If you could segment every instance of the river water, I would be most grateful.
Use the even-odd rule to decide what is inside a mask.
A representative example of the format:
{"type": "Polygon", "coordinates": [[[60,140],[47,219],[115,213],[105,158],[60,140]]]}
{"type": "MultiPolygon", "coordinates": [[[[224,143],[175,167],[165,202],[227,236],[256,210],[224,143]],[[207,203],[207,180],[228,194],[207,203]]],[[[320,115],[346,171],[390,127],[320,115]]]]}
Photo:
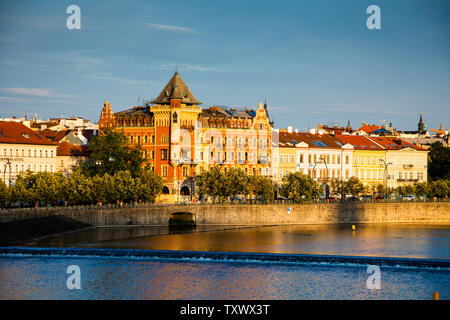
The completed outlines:
{"type": "Polygon", "coordinates": [[[250,227],[204,227],[188,232],[175,231],[162,227],[100,228],[57,237],[30,244],[33,248],[50,248],[71,247],[73,251],[48,254],[24,254],[0,253],[0,299],[431,299],[434,292],[440,292],[440,299],[450,299],[450,226],[393,224],[356,225],[356,231],[352,232],[351,225],[313,225],[250,227]],[[69,275],[65,271],[69,265],[78,265],[81,271],[81,289],[69,290],[65,284],[69,275]],[[378,265],[380,269],[380,289],[368,289],[368,265],[378,265]],[[265,255],[244,257],[228,252],[269,253],[270,262],[265,255]],[[177,250],[175,254],[165,252],[162,256],[147,250],[177,250]],[[429,263],[438,260],[437,267],[429,267],[417,262],[429,263]],[[193,251],[218,252],[207,257],[193,251]],[[361,262],[352,261],[353,256],[367,257],[361,262]],[[323,255],[337,256],[336,260],[325,259],[323,255]],[[122,256],[114,256],[114,252],[120,252],[122,256]],[[390,258],[384,261],[374,257],[390,258]]]}

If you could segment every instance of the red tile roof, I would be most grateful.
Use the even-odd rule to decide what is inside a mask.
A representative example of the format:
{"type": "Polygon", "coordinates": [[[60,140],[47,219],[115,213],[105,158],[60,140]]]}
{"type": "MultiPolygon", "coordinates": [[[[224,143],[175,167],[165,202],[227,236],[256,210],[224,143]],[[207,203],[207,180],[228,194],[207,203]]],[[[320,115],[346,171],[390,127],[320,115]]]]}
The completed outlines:
{"type": "Polygon", "coordinates": [[[379,145],[378,144],[373,142],[372,140],[365,136],[342,135],[336,135],[336,137],[340,139],[343,143],[344,144],[348,143],[354,146],[354,150],[384,150],[384,148],[379,145]]]}
{"type": "Polygon", "coordinates": [[[411,148],[420,151],[424,151],[425,149],[407,142],[401,139],[382,137],[370,137],[370,139],[381,145],[387,150],[397,150],[405,148],[411,148]]]}
{"type": "Polygon", "coordinates": [[[4,121],[0,121],[0,143],[23,144],[53,145],[55,145],[55,143],[46,138],[37,132],[32,130],[21,123],[15,122],[4,121]]]}
{"type": "Polygon", "coordinates": [[[327,134],[322,135],[303,132],[294,132],[290,133],[286,132],[279,132],[279,143],[278,147],[295,147],[296,144],[303,142],[307,144],[311,148],[341,148],[342,142],[334,136],[327,134]]]}
{"type": "Polygon", "coordinates": [[[70,130],[62,130],[58,131],[49,129],[46,129],[39,132],[39,133],[44,136],[48,139],[50,140],[59,142],[60,141],[72,131],[70,130]]]}
{"type": "Polygon", "coordinates": [[[371,125],[363,125],[363,126],[356,130],[356,131],[360,131],[361,130],[367,132],[365,133],[370,133],[381,128],[383,128],[383,126],[371,125]]]}
{"type": "Polygon", "coordinates": [[[59,144],[57,150],[57,156],[88,156],[88,150],[87,146],[73,145],[65,141],[64,141],[60,143],[59,144]]]}

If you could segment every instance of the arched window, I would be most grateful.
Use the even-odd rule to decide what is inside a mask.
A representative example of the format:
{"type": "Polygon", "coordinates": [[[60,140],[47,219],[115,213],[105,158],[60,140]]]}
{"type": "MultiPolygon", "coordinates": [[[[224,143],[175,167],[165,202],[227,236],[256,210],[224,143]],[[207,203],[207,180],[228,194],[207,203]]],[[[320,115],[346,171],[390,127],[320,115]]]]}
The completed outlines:
{"type": "Polygon", "coordinates": [[[168,187],[166,186],[164,186],[162,190],[162,194],[169,194],[170,192],[168,187]]]}

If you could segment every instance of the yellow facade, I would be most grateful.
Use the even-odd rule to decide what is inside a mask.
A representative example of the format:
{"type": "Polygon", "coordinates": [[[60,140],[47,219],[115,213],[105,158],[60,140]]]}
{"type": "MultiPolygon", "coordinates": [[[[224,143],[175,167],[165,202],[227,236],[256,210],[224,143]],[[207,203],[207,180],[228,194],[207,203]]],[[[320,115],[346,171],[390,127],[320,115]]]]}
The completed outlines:
{"type": "Polygon", "coordinates": [[[275,182],[281,183],[284,176],[285,176],[292,172],[293,174],[296,170],[296,147],[279,147],[276,152],[273,153],[272,165],[273,167],[273,178],[275,182]]]}
{"type": "Polygon", "coordinates": [[[384,184],[385,180],[384,173],[384,166],[383,161],[386,161],[386,150],[354,150],[353,159],[353,168],[354,176],[358,178],[361,182],[370,187],[374,186],[375,187],[380,184],[384,184]]]}

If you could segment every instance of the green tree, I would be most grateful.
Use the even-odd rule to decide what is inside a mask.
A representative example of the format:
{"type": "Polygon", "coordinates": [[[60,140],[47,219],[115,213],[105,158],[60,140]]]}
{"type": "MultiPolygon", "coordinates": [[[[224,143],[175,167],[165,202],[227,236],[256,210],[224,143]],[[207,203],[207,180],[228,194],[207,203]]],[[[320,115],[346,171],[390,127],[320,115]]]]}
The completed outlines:
{"type": "Polygon", "coordinates": [[[92,199],[92,182],[91,178],[87,177],[79,170],[74,170],[70,176],[66,180],[64,190],[64,199],[70,204],[82,204],[91,203],[92,199]]]}
{"type": "Polygon", "coordinates": [[[376,192],[379,196],[380,195],[384,196],[386,193],[386,189],[384,185],[382,184],[378,184],[376,187],[376,192]]]}
{"type": "Polygon", "coordinates": [[[107,173],[103,177],[97,175],[91,178],[92,183],[91,192],[91,201],[97,204],[100,203],[104,203],[108,202],[107,195],[108,189],[114,186],[112,186],[107,183],[108,181],[106,177],[107,173]]]}
{"type": "Polygon", "coordinates": [[[275,186],[272,180],[268,177],[267,177],[256,175],[250,177],[249,188],[251,193],[255,196],[261,200],[265,202],[269,202],[274,200],[274,196],[275,194],[274,190],[275,186]]]}
{"type": "Polygon", "coordinates": [[[414,195],[418,198],[422,197],[426,197],[429,193],[429,188],[428,183],[424,182],[420,182],[422,183],[415,183],[415,190],[414,195]]]}
{"type": "Polygon", "coordinates": [[[130,145],[127,138],[123,133],[118,132],[111,128],[107,128],[98,135],[93,137],[90,142],[88,147],[89,155],[88,160],[79,162],[79,166],[85,175],[92,176],[98,175],[102,176],[106,173],[113,175],[119,172],[129,170],[133,177],[140,175],[141,170],[141,165],[144,160],[141,154],[142,150],[140,145],[130,145]]]}
{"type": "Polygon", "coordinates": [[[447,197],[448,193],[449,193],[448,186],[447,182],[443,180],[437,180],[430,183],[429,184],[429,193],[431,197],[443,198],[447,197]]]}
{"type": "Polygon", "coordinates": [[[195,181],[200,199],[204,199],[208,196],[212,197],[214,201],[225,202],[226,198],[232,195],[231,190],[231,185],[226,175],[224,174],[219,166],[215,166],[217,167],[213,167],[207,171],[202,172],[201,174],[197,176],[195,181]]]}
{"type": "Polygon", "coordinates": [[[428,180],[431,181],[442,179],[446,180],[450,180],[450,148],[443,146],[441,142],[436,142],[430,145],[428,156],[428,180]]]}
{"type": "Polygon", "coordinates": [[[31,171],[22,172],[16,176],[15,183],[14,185],[10,187],[10,196],[11,202],[27,203],[33,201],[37,202],[35,194],[34,195],[35,175],[31,171]]]}
{"type": "Polygon", "coordinates": [[[5,207],[6,205],[10,200],[10,188],[5,184],[3,180],[0,180],[0,205],[1,207],[5,207]]]}
{"type": "Polygon", "coordinates": [[[364,192],[365,188],[364,184],[357,178],[356,177],[352,177],[346,181],[346,186],[348,194],[350,194],[354,196],[358,196],[360,194],[364,192]]]}
{"type": "Polygon", "coordinates": [[[226,176],[225,183],[226,184],[225,191],[225,196],[233,196],[234,199],[239,195],[249,195],[249,190],[248,185],[249,187],[250,178],[242,169],[238,168],[232,168],[224,175],[226,176]]]}
{"type": "Polygon", "coordinates": [[[321,193],[321,187],[310,177],[299,172],[290,173],[282,178],[283,183],[280,191],[281,195],[287,198],[292,199],[296,203],[301,203],[316,197],[319,197],[321,193]]]}
{"type": "Polygon", "coordinates": [[[338,178],[334,178],[331,182],[330,184],[331,186],[332,192],[337,195],[337,194],[341,196],[341,199],[345,199],[348,192],[346,182],[343,180],[338,178]]]}
{"type": "Polygon", "coordinates": [[[34,183],[32,187],[33,188],[34,200],[42,203],[49,204],[54,203],[64,198],[63,190],[65,185],[65,178],[62,173],[40,172],[34,175],[34,183]]]}
{"type": "Polygon", "coordinates": [[[149,169],[144,169],[141,174],[137,179],[136,184],[139,188],[138,195],[139,199],[145,202],[155,202],[156,198],[162,191],[163,186],[162,179],[153,171],[149,169]]]}

